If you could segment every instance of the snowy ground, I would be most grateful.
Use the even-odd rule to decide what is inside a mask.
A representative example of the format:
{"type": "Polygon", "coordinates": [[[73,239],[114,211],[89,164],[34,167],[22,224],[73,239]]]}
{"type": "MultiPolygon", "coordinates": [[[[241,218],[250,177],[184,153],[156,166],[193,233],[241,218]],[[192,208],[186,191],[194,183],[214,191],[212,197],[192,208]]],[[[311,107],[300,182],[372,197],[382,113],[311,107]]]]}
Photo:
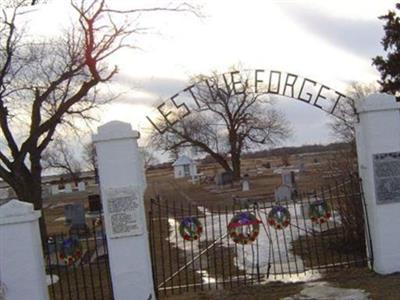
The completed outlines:
{"type": "MultiPolygon", "coordinates": [[[[276,230],[268,226],[266,220],[268,211],[256,210],[257,218],[261,220],[265,226],[260,225],[260,233],[258,237],[258,258],[260,273],[267,273],[269,264],[271,264],[270,272],[273,274],[283,274],[279,279],[293,282],[301,280],[314,279],[319,274],[306,272],[302,259],[293,255],[291,249],[292,242],[308,232],[324,230],[328,227],[312,226],[311,221],[302,217],[302,208],[300,204],[290,204],[287,207],[291,215],[292,221],[296,226],[289,225],[285,230],[276,230]],[[290,273],[297,276],[289,276],[283,275],[290,273]]],[[[204,231],[199,241],[204,243],[208,237],[209,244],[215,241],[224,247],[233,247],[233,240],[228,241],[227,230],[227,226],[233,215],[232,213],[219,215],[210,213],[205,209],[199,206],[199,211],[205,211],[205,216],[199,218],[203,225],[204,231]],[[214,239],[211,224],[219,224],[214,229],[214,239]],[[221,223],[221,231],[220,229],[219,223],[221,223]]],[[[247,274],[254,274],[256,269],[257,255],[257,248],[254,243],[251,245],[240,246],[236,247],[237,251],[237,256],[234,260],[236,266],[241,270],[245,270],[247,274]]],[[[183,250],[187,249],[187,260],[190,261],[192,253],[192,245],[188,246],[189,242],[185,242],[179,235],[179,222],[182,220],[176,220],[170,217],[169,222],[171,229],[169,240],[173,246],[183,250]]],[[[193,257],[199,254],[199,243],[194,241],[193,246],[193,257]]],[[[202,276],[207,277],[206,271],[202,270],[202,276]]],[[[335,220],[336,224],[341,223],[337,217],[335,220]]],[[[211,282],[216,280],[213,278],[207,278],[211,282]]]]}

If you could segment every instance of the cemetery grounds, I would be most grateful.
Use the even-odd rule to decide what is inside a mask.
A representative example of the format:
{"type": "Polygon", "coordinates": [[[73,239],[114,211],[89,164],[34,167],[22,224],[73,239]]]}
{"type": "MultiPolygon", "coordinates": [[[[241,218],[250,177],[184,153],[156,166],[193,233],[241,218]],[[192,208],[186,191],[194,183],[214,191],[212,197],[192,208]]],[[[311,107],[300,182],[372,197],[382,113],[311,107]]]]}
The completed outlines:
{"type": "MultiPolygon", "coordinates": [[[[223,276],[223,272],[229,270],[235,270],[239,276],[242,274],[233,258],[235,255],[222,255],[227,251],[232,251],[222,245],[216,245],[207,255],[207,273],[193,273],[195,278],[186,278],[186,283],[204,282],[199,286],[183,286],[178,289],[167,290],[159,288],[159,297],[170,299],[237,299],[243,295],[251,295],[251,299],[265,299],[266,294],[272,295],[270,299],[277,299],[295,294],[302,288],[303,284],[295,281],[329,280],[339,286],[346,286],[366,288],[375,300],[375,295],[380,293],[383,281],[387,287],[388,298],[381,299],[397,299],[389,296],[398,280],[397,276],[392,276],[387,279],[369,272],[365,266],[348,269],[339,268],[335,273],[316,272],[316,276],[307,276],[303,278],[293,278],[282,282],[278,277],[258,285],[244,285],[240,282],[224,283],[218,287],[212,281],[210,275],[223,276]]],[[[222,187],[215,186],[212,182],[192,184],[188,179],[174,179],[172,169],[151,170],[147,174],[147,182],[148,186],[145,197],[146,210],[150,211],[151,199],[173,203],[176,209],[187,205],[211,212],[219,207],[232,206],[234,198],[270,199],[266,201],[273,201],[274,189],[280,185],[281,181],[280,175],[272,173],[272,169],[259,168],[260,160],[245,160],[243,164],[243,169],[250,174],[251,190],[243,193],[239,183],[222,187]]],[[[86,220],[88,228],[93,231],[84,238],[83,247],[87,249],[90,253],[86,256],[92,263],[87,266],[81,263],[73,266],[73,272],[60,272],[59,281],[50,286],[50,294],[54,294],[53,299],[76,299],[77,293],[83,299],[110,299],[111,286],[104,242],[104,232],[99,234],[99,228],[93,224],[100,216],[88,213],[86,220]],[[67,296],[59,296],[60,292],[64,292],[67,296]],[[64,289],[59,287],[64,281],[64,289]],[[96,234],[102,238],[93,238],[96,234]]],[[[64,211],[63,206],[70,203],[82,203],[88,209],[87,197],[89,193],[97,193],[96,188],[92,191],[58,196],[54,199],[48,199],[45,204],[44,212],[49,235],[60,234],[68,235],[68,228],[63,220],[64,211]]],[[[164,263],[154,272],[163,273],[161,269],[176,264],[184,254],[178,243],[168,248],[167,253],[161,241],[178,239],[176,222],[172,224],[170,218],[166,218],[157,225],[151,228],[153,235],[158,237],[160,242],[153,243],[152,248],[156,256],[164,256],[164,263]]],[[[308,167],[307,171],[298,176],[297,183],[300,190],[310,191],[319,187],[333,184],[332,178],[325,175],[320,164],[308,167]]],[[[199,167],[199,172],[203,172],[204,178],[213,176],[218,168],[214,163],[199,167]]],[[[176,284],[178,279],[183,281],[184,272],[171,280],[176,284]]],[[[293,241],[293,247],[292,251],[296,252],[296,241],[293,241]]]]}

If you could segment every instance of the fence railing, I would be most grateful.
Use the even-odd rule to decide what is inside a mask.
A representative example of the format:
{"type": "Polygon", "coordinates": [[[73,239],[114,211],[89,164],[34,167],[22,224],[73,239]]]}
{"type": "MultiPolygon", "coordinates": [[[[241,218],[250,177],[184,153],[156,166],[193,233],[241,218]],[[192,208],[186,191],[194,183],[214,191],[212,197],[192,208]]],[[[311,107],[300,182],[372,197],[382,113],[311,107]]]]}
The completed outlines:
{"type": "MultiPolygon", "coordinates": [[[[269,198],[252,202],[206,207],[183,201],[179,202],[164,198],[152,199],[149,210],[150,239],[155,285],[160,293],[179,293],[190,290],[197,290],[253,284],[284,277],[305,278],[310,273],[356,265],[365,265],[367,260],[365,248],[364,220],[363,215],[363,200],[358,179],[350,179],[311,193],[298,193],[294,200],[276,203],[269,198]],[[236,233],[232,234],[232,219],[242,214],[255,217],[258,223],[258,236],[254,241],[244,244],[235,242],[236,233]],[[290,223],[282,230],[270,225],[269,214],[273,208],[279,206],[290,214],[290,223]],[[188,237],[182,228],[187,220],[199,220],[194,229],[201,227],[195,239],[188,237]],[[316,218],[309,210],[315,211],[316,203],[321,204],[328,213],[323,220],[316,218]]],[[[246,226],[244,235],[248,234],[252,226],[246,226]]]]}
{"type": "Polygon", "coordinates": [[[79,232],[70,232],[70,234],[56,234],[48,236],[45,252],[46,271],[48,275],[48,279],[50,299],[55,300],[83,300],[102,299],[106,300],[113,299],[112,285],[109,268],[107,242],[102,220],[100,215],[98,218],[94,219],[91,227],[79,232]]]}

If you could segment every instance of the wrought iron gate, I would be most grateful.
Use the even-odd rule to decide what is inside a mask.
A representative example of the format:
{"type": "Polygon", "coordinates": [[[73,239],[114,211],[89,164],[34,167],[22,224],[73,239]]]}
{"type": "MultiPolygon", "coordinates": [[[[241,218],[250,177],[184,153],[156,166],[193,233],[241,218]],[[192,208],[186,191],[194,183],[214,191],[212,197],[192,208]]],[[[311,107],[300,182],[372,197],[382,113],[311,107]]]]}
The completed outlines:
{"type": "Polygon", "coordinates": [[[276,229],[267,222],[268,214],[277,204],[267,199],[232,205],[207,207],[161,198],[151,200],[149,215],[150,241],[153,265],[154,280],[158,293],[179,293],[190,290],[233,287],[239,285],[248,285],[288,277],[306,277],[319,271],[336,269],[346,266],[363,266],[367,262],[364,226],[363,196],[358,179],[351,178],[347,180],[311,193],[298,193],[296,199],[278,204],[290,211],[291,221],[285,229],[276,229]],[[251,213],[260,221],[260,232],[257,239],[252,243],[245,245],[235,243],[229,235],[228,225],[233,216],[239,213],[251,213]],[[199,239],[192,241],[184,240],[178,231],[181,220],[188,217],[196,217],[202,224],[202,233],[199,239]],[[324,203],[330,208],[326,221],[311,220],[309,210],[315,202],[324,203]]]}

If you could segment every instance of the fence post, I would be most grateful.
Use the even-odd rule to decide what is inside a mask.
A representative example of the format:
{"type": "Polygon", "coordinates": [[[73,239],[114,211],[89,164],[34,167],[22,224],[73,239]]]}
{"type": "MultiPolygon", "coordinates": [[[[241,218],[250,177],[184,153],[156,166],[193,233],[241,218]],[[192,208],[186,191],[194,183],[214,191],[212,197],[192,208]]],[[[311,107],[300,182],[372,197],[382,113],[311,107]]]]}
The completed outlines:
{"type": "Polygon", "coordinates": [[[104,212],[104,217],[107,239],[111,275],[115,300],[142,300],[155,299],[149,246],[144,205],[144,193],[146,186],[143,161],[138,149],[137,139],[140,137],[139,132],[132,130],[130,124],[118,121],[112,121],[98,128],[98,133],[93,136],[97,157],[101,195],[104,212]]]}
{"type": "Polygon", "coordinates": [[[369,220],[369,233],[372,243],[372,248],[367,246],[369,257],[373,256],[373,268],[377,273],[386,274],[400,271],[400,235],[398,231],[400,225],[400,103],[396,102],[395,97],[385,94],[372,94],[356,105],[359,118],[359,122],[356,126],[356,136],[359,170],[366,202],[366,209],[369,220]]]}
{"type": "Polygon", "coordinates": [[[32,204],[16,200],[11,200],[0,207],[0,299],[12,300],[33,299],[39,299],[48,300],[48,294],[40,233],[39,229],[38,220],[41,214],[40,211],[34,211],[32,204]]]}

